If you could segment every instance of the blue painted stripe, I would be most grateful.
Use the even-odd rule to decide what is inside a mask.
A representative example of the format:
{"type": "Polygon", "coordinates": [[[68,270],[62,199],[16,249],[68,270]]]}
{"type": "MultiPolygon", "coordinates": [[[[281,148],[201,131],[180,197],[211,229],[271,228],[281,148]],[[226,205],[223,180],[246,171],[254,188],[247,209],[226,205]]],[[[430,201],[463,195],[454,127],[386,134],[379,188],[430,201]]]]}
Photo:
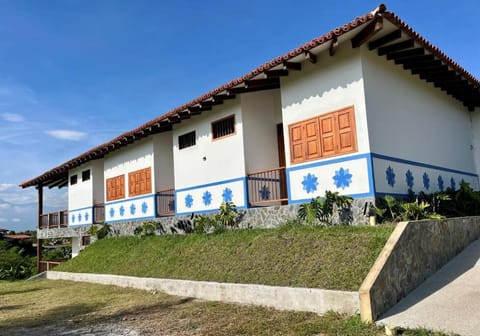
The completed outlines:
{"type": "MultiPolygon", "coordinates": [[[[186,215],[197,214],[201,214],[218,212],[220,210],[218,209],[211,209],[207,210],[203,210],[191,211],[186,212],[176,213],[175,216],[186,215]]],[[[247,209],[247,206],[236,206],[237,211],[238,210],[247,209]]]]}
{"type": "Polygon", "coordinates": [[[74,209],[70,210],[69,208],[68,212],[71,213],[73,212],[86,210],[93,209],[93,205],[91,206],[82,208],[74,209]]]}
{"type": "Polygon", "coordinates": [[[474,177],[478,177],[478,174],[469,172],[462,171],[454,169],[438,166],[425,163],[408,160],[400,158],[392,157],[381,154],[373,153],[371,153],[372,157],[375,158],[384,160],[388,161],[392,161],[421,167],[444,171],[454,173],[472,176],[474,177]]]}
{"type": "Polygon", "coordinates": [[[315,162],[303,165],[299,165],[293,166],[286,168],[287,172],[298,170],[306,169],[307,168],[329,165],[342,162],[351,161],[366,158],[368,159],[370,157],[370,153],[362,153],[364,154],[359,154],[355,155],[338,157],[338,158],[320,161],[315,161],[315,162]]]}
{"type": "Polygon", "coordinates": [[[105,206],[110,205],[118,204],[120,203],[124,203],[137,200],[149,198],[155,198],[155,194],[147,194],[149,195],[144,195],[136,197],[131,198],[127,198],[120,200],[113,201],[105,203],[105,206]]]}
{"type": "Polygon", "coordinates": [[[150,219],[154,219],[158,217],[154,216],[147,216],[145,217],[138,217],[127,219],[122,219],[110,221],[105,221],[105,223],[109,224],[123,222],[131,222],[141,220],[150,219]]]}
{"type": "Polygon", "coordinates": [[[240,177],[238,178],[237,178],[226,180],[215,182],[210,183],[201,185],[198,185],[186,188],[178,189],[174,190],[177,192],[175,193],[182,192],[196,189],[203,188],[223,184],[235,182],[245,180],[245,177],[240,177]]]}
{"type": "MultiPolygon", "coordinates": [[[[350,194],[349,194],[345,196],[349,196],[355,199],[364,198],[372,198],[376,196],[372,193],[370,192],[368,193],[350,194]]],[[[296,200],[289,200],[289,204],[307,203],[311,201],[312,199],[318,197],[316,196],[314,197],[296,200]]],[[[324,195],[320,195],[321,198],[324,195]]]]}

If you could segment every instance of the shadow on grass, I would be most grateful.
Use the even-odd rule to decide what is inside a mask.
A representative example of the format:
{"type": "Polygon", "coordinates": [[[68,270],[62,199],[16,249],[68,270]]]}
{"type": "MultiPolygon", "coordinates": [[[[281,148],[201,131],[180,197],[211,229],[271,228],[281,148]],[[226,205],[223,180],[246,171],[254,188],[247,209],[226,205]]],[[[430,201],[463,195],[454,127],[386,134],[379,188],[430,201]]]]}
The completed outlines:
{"type": "Polygon", "coordinates": [[[0,295],[21,294],[38,291],[40,290],[49,289],[49,287],[45,286],[46,287],[40,286],[38,286],[34,288],[16,289],[6,290],[4,291],[0,289],[0,295]]]}
{"type": "Polygon", "coordinates": [[[10,310],[21,309],[26,306],[24,305],[9,305],[5,306],[0,306],[0,312],[10,310]]]}

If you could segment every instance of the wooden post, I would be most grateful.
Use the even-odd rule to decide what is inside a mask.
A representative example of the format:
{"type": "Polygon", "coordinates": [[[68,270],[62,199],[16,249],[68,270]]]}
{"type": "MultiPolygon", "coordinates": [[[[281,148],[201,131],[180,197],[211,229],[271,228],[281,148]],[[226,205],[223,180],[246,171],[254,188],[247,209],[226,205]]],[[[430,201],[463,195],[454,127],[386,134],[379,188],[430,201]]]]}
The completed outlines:
{"type": "Polygon", "coordinates": [[[37,240],[37,271],[40,272],[40,262],[42,259],[42,240],[38,238],[38,231],[41,227],[41,224],[43,212],[43,184],[39,183],[37,187],[38,191],[38,219],[37,240]]]}

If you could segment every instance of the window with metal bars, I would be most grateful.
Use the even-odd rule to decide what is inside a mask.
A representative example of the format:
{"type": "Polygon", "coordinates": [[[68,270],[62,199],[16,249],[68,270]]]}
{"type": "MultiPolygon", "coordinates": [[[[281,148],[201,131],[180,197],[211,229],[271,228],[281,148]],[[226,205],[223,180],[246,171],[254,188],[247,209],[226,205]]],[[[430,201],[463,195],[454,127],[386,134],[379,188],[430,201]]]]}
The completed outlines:
{"type": "Polygon", "coordinates": [[[194,146],[196,143],[196,135],[195,131],[191,131],[191,132],[181,135],[178,138],[179,148],[180,150],[189,147],[194,146]]]}
{"type": "Polygon", "coordinates": [[[212,135],[213,139],[216,139],[230,135],[235,133],[235,120],[234,116],[230,116],[219,120],[212,123],[212,135]]]}

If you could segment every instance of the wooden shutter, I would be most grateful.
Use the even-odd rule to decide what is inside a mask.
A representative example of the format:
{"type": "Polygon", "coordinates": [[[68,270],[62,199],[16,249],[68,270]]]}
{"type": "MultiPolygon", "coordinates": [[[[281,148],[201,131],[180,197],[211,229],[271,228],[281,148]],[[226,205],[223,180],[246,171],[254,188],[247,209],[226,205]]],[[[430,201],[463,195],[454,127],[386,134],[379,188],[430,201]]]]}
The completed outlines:
{"type": "Polygon", "coordinates": [[[289,126],[290,146],[290,151],[291,163],[299,163],[319,158],[345,154],[357,151],[356,135],[354,110],[353,106],[347,108],[322,115],[318,117],[302,121],[289,126]]]}
{"type": "Polygon", "coordinates": [[[328,114],[323,116],[319,117],[320,128],[322,149],[323,156],[327,156],[334,155],[336,150],[336,134],[335,119],[335,115],[328,114]]]}
{"type": "Polygon", "coordinates": [[[348,153],[356,151],[356,140],[354,112],[353,107],[352,107],[336,112],[337,117],[338,133],[338,146],[337,153],[340,154],[348,153]]]}
{"type": "Polygon", "coordinates": [[[106,180],[107,201],[110,201],[124,198],[125,196],[125,178],[124,174],[119,176],[110,178],[106,180]]]}
{"type": "Polygon", "coordinates": [[[129,173],[129,197],[146,194],[151,193],[152,189],[151,172],[151,168],[149,167],[143,169],[132,172],[129,173]]]}

